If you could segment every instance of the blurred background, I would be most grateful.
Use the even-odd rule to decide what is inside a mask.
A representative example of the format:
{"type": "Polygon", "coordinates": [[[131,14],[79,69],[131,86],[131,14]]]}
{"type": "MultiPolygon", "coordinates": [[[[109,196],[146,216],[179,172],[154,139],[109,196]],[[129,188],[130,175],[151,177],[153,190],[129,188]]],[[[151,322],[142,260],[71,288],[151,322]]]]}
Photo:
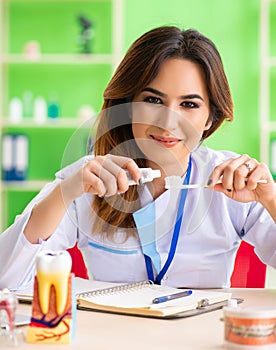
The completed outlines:
{"type": "Polygon", "coordinates": [[[172,0],[168,1],[146,0],[0,0],[0,123],[1,133],[2,179],[0,186],[1,209],[0,222],[2,230],[13,222],[15,215],[21,212],[32,197],[38,192],[45,182],[53,179],[55,172],[84,153],[86,145],[87,127],[80,127],[84,122],[98,113],[103,102],[102,94],[114,70],[125,52],[134,40],[146,31],[160,25],[176,25],[183,28],[195,28],[213,40],[221,54],[232,91],[235,109],[235,119],[233,123],[225,123],[205,144],[216,149],[226,149],[246,154],[268,163],[272,172],[276,176],[276,148],[274,142],[276,138],[276,102],[274,98],[276,87],[276,2],[267,0],[172,0]]]}

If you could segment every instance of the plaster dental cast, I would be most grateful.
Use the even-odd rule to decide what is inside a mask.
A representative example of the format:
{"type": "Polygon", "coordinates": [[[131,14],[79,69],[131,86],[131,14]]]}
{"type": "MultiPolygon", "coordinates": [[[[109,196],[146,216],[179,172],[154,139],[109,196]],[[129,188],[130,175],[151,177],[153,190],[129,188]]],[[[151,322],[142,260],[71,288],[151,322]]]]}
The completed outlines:
{"type": "Polygon", "coordinates": [[[256,253],[264,263],[276,268],[276,186],[267,166],[246,154],[213,150],[204,146],[203,142],[217,130],[223,122],[233,120],[233,105],[230,91],[220,55],[212,41],[196,30],[182,30],[170,25],[153,29],[143,35],[132,44],[105,90],[103,107],[99,115],[93,152],[57,172],[55,180],[44,187],[7,230],[0,235],[0,288],[6,287],[16,291],[33,285],[36,256],[44,250],[62,250],[72,247],[77,242],[82,253],[91,279],[114,282],[131,282],[149,279],[157,283],[178,287],[205,288],[229,287],[237,250],[242,240],[254,245],[256,253]],[[150,168],[156,173],[149,182],[140,181],[142,176],[141,168],[150,168]],[[180,178],[183,186],[165,186],[165,179],[172,176],[180,178]],[[129,175],[134,180],[134,185],[129,184],[129,175]],[[190,189],[184,186],[202,184],[190,189]]]}

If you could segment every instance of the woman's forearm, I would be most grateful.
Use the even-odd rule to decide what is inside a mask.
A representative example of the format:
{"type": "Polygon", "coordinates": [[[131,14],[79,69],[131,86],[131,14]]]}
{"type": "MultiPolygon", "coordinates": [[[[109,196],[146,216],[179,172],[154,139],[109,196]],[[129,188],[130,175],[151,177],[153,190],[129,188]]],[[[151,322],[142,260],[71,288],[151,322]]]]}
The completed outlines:
{"type": "Polygon", "coordinates": [[[44,240],[48,239],[55,231],[63,217],[69,204],[70,204],[71,200],[67,199],[63,196],[61,184],[58,184],[51,193],[33,208],[30,218],[25,228],[24,233],[27,239],[33,244],[38,243],[39,239],[40,238],[44,240]]]}
{"type": "Polygon", "coordinates": [[[263,204],[263,205],[269,213],[276,224],[276,198],[272,200],[268,203],[263,204]]]}

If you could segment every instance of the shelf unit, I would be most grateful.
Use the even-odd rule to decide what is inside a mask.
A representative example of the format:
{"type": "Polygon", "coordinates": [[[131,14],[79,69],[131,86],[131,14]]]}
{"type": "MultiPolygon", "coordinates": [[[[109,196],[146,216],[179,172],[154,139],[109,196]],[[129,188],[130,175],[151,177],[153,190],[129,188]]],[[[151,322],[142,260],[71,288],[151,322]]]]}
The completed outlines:
{"type": "MultiPolygon", "coordinates": [[[[272,44],[272,37],[276,38],[276,28],[271,26],[276,22],[276,0],[260,0],[260,90],[259,102],[260,104],[260,155],[261,161],[269,165],[270,168],[275,179],[276,179],[276,109],[276,105],[272,98],[274,89],[272,85],[273,75],[276,77],[276,49],[272,44]]],[[[276,270],[267,265],[266,279],[265,288],[275,288],[275,271],[276,270]]]]}
{"type": "Polygon", "coordinates": [[[276,116],[274,117],[276,110],[275,103],[272,99],[273,83],[274,78],[276,82],[276,49],[272,44],[272,40],[273,34],[276,39],[276,27],[272,26],[276,19],[276,0],[260,0],[260,90],[259,99],[260,109],[259,113],[260,117],[260,157],[261,161],[269,165],[274,176],[276,179],[276,116]]]}
{"type": "MultiPolygon", "coordinates": [[[[10,224],[8,218],[10,208],[13,202],[17,205],[17,199],[22,202],[21,207],[25,207],[27,201],[40,190],[42,186],[50,180],[54,173],[43,176],[43,169],[51,168],[54,157],[56,164],[61,164],[64,148],[82,123],[76,116],[77,100],[86,94],[86,101],[83,97],[82,106],[89,101],[89,97],[92,90],[91,103],[97,113],[100,109],[103,90],[122,57],[123,47],[123,36],[124,0],[0,0],[0,137],[9,132],[27,134],[31,140],[29,148],[30,165],[29,178],[25,181],[0,181],[0,225],[1,231],[10,224]],[[53,77],[57,86],[61,91],[63,86],[66,91],[62,97],[64,112],[61,117],[54,119],[48,118],[44,124],[38,124],[30,117],[25,117],[18,125],[12,122],[9,115],[9,102],[11,98],[23,92],[24,82],[33,79],[34,93],[43,95],[47,93],[47,79],[49,75],[53,77]],[[67,29],[64,17],[71,15],[78,12],[87,12],[95,25],[94,52],[87,54],[80,53],[69,41],[75,33],[76,25],[69,24],[67,29]],[[23,45],[28,41],[33,41],[32,37],[24,37],[25,26],[21,24],[32,22],[35,27],[32,32],[40,38],[41,52],[36,58],[31,59],[23,53],[23,45]],[[59,39],[59,43],[55,42],[56,35],[51,35],[51,41],[45,41],[45,33],[57,24],[52,22],[47,26],[47,21],[53,21],[53,17],[58,18],[58,10],[62,16],[61,30],[55,31],[59,39]],[[41,146],[42,151],[43,165],[36,166],[35,160],[39,157],[32,157],[33,148],[37,150],[41,146]],[[37,14],[38,20],[34,21],[35,15],[26,18],[29,10],[37,14]],[[71,88],[62,78],[70,75],[71,88]],[[55,147],[57,141],[60,154],[58,159],[55,147]],[[76,86],[80,94],[75,97],[76,86]],[[16,200],[11,200],[13,195],[17,195],[16,200]],[[48,9],[52,10],[47,18],[48,9]],[[49,148],[45,139],[49,139],[49,148]],[[43,27],[40,32],[37,26],[43,27]],[[62,35],[67,36],[63,41],[62,35]],[[40,174],[37,168],[41,167],[40,174]]],[[[13,216],[18,213],[17,209],[13,209],[13,216]]],[[[76,155],[81,151],[77,150],[76,155]]]]}

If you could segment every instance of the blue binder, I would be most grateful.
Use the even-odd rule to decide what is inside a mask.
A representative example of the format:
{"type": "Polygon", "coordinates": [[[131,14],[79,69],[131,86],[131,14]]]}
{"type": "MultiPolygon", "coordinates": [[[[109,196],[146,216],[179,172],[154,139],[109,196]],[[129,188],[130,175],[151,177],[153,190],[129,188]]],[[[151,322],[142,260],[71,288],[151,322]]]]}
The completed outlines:
{"type": "Polygon", "coordinates": [[[7,181],[21,181],[26,180],[27,176],[28,165],[29,159],[29,141],[27,136],[22,134],[4,134],[2,138],[2,180],[7,181]]]}

